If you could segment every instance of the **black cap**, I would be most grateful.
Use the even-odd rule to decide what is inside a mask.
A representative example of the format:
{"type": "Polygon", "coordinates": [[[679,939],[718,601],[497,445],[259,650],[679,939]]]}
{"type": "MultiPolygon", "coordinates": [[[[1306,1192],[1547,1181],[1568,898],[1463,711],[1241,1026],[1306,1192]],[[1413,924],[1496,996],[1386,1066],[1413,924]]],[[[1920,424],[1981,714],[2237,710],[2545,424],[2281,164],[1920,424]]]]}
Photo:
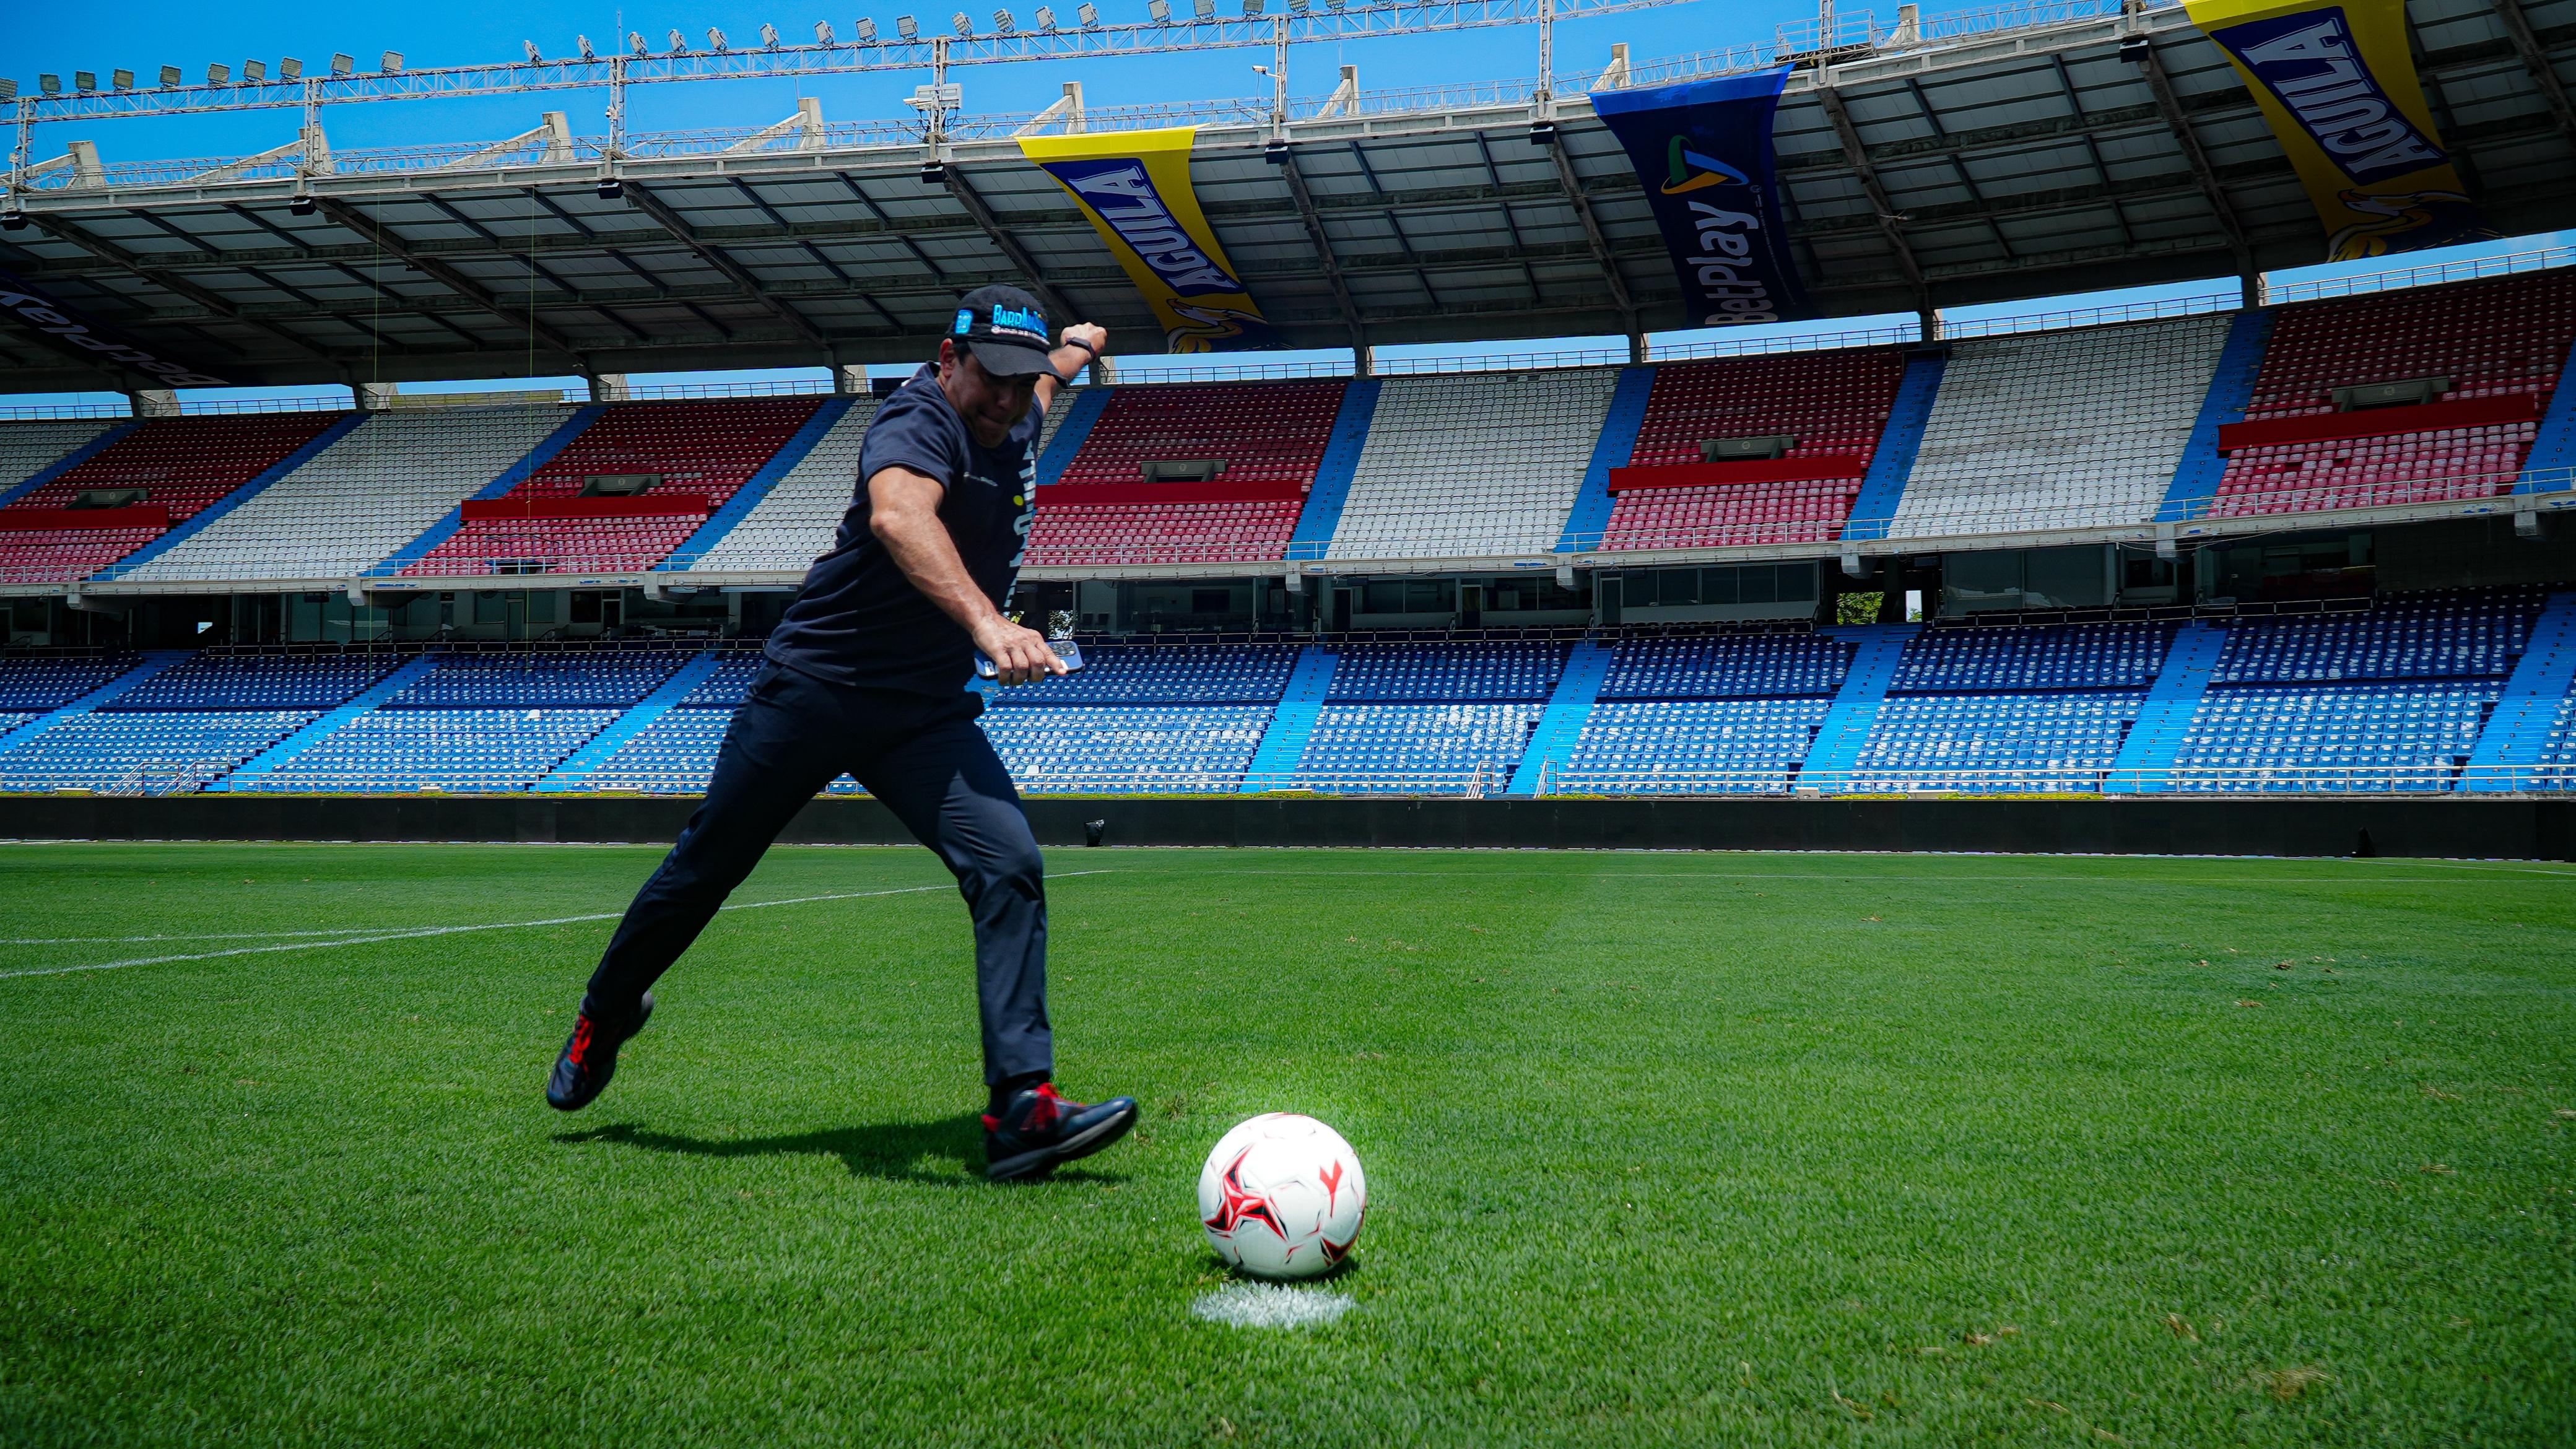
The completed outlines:
{"type": "Polygon", "coordinates": [[[998,376],[1058,375],[1049,355],[1053,348],[1053,335],[1040,302],[1028,293],[1010,286],[994,285],[975,289],[961,299],[948,334],[965,344],[987,371],[998,376]]]}

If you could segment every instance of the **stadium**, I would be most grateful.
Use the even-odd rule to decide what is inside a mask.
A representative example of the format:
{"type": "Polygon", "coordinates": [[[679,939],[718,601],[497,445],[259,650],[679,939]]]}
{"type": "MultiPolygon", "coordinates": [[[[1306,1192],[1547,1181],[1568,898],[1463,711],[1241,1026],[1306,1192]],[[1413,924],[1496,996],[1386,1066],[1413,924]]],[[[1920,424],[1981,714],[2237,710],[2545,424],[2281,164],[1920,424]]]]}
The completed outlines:
{"type": "Polygon", "coordinates": [[[22,56],[0,233],[0,1051],[1,1441],[1512,1443],[2563,1443],[2576,1436],[2575,894],[2576,698],[2576,4],[2566,0],[2085,0],[1786,18],[1677,0],[1154,0],[982,16],[635,22],[492,64],[351,55],[128,69],[22,56]],[[569,1119],[538,1106],[547,1053],[615,1019],[576,988],[776,687],[811,579],[865,538],[877,451],[997,286],[1107,335],[1036,410],[1000,615],[1082,665],[957,702],[1025,813],[1068,1091],[1132,1094],[1132,1136],[1039,1182],[983,1185],[1002,1095],[978,1123],[959,886],[990,954],[973,874],[861,765],[779,809],[772,849],[633,1016],[617,1089],[569,1119]],[[1309,1112],[1368,1164],[1367,1237],[1317,1283],[1260,1284],[1187,1204],[1189,1175],[1233,1123],[1309,1112]],[[1534,77],[1460,78],[1493,44],[1536,45],[1534,77]],[[1188,100],[1220,58],[1263,94],[1188,100]]]}

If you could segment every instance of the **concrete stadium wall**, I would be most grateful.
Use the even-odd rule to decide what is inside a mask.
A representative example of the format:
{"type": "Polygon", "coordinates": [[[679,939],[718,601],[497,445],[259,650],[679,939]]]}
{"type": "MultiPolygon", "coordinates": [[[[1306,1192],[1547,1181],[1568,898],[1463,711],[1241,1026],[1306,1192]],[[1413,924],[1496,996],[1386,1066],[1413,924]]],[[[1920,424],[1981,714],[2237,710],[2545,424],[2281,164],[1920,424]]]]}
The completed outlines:
{"type": "MultiPolygon", "coordinates": [[[[1034,799],[1027,809],[1043,844],[1080,847],[1086,821],[1104,820],[1109,845],[1722,849],[2052,853],[2576,859],[2576,800],[2340,798],[1941,799],[1287,799],[1225,797],[1204,799],[1034,799]]],[[[0,839],[603,842],[669,842],[688,819],[694,800],[623,797],[159,797],[0,796],[0,839]]],[[[883,806],[866,798],[825,798],[807,804],[781,838],[787,843],[904,843],[910,839],[883,806]]]]}

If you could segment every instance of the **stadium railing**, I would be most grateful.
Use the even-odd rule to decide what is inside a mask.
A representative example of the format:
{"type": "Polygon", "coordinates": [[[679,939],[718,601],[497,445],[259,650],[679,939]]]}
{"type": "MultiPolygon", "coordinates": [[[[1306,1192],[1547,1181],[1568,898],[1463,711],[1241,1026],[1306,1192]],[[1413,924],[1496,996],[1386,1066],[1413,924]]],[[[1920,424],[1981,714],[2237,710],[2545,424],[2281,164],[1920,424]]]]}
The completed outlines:
{"type": "MultiPolygon", "coordinates": [[[[2261,796],[2288,793],[2350,795],[2453,795],[2477,785],[2492,793],[2553,794],[2576,790],[2576,762],[2516,766],[2296,764],[2155,767],[2135,770],[2044,764],[2005,768],[1872,764],[1803,779],[1795,768],[1708,769],[1562,767],[1543,765],[1535,794],[1544,797],[1703,795],[1860,797],[2058,795],[2261,796]]],[[[1501,795],[1511,772],[1490,765],[1465,772],[1322,770],[1253,775],[1232,771],[1030,769],[1013,772],[1021,792],[1030,795],[1277,795],[1485,798],[1501,795]]],[[[410,783],[362,772],[310,774],[246,784],[246,792],[326,795],[509,795],[530,793],[527,770],[482,772],[442,769],[436,783],[410,783]]],[[[0,784],[0,795],[41,793],[171,795],[198,793],[226,772],[219,762],[169,762],[130,769],[115,787],[93,790],[58,791],[0,784]]],[[[620,770],[614,784],[576,793],[620,795],[696,795],[705,789],[705,772],[620,770]]]]}

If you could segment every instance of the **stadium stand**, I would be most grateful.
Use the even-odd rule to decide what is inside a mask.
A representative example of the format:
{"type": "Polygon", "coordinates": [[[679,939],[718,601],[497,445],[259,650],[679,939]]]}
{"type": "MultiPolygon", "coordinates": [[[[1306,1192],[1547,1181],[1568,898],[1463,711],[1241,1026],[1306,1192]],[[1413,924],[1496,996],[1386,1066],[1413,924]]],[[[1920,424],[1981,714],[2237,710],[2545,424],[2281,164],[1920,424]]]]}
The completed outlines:
{"type": "Polygon", "coordinates": [[[118,699],[115,708],[145,710],[326,710],[342,705],[394,671],[401,661],[386,653],[349,653],[341,654],[208,654],[192,657],[136,686],[118,699]]]}
{"type": "Polygon", "coordinates": [[[1384,381],[1337,529],[1325,556],[1331,558],[1445,557],[1547,552],[1556,544],[1602,428],[1618,378],[1617,368],[1572,368],[1541,372],[1391,378],[1384,381]]]}
{"type": "Polygon", "coordinates": [[[809,421],[821,401],[811,397],[613,404],[523,482],[496,499],[469,500],[457,531],[399,569],[406,576],[514,574],[571,570],[644,571],[663,561],[809,421]]]}
{"type": "Polygon", "coordinates": [[[1615,499],[1601,548],[1640,549],[1822,541],[1836,537],[1860,490],[1904,373],[1903,353],[1885,348],[1659,365],[1634,450],[1608,481],[1615,499]]]}
{"type": "Polygon", "coordinates": [[[1294,787],[1349,793],[1500,793],[1509,782],[1566,664],[1570,645],[1543,641],[1497,641],[1489,643],[1357,643],[1336,648],[1337,666],[1292,779],[1294,787]]]}
{"type": "Polygon", "coordinates": [[[2392,599],[2365,613],[2315,618],[2240,621],[2233,625],[2196,715],[2175,756],[2171,788],[2192,791],[2443,790],[2456,787],[2540,613],[2542,598],[2537,590],[2515,589],[2469,594],[2438,594],[2392,599]]]}
{"type": "Polygon", "coordinates": [[[1335,380],[1116,388],[1062,473],[1043,490],[1027,556],[1031,563],[1058,565],[1127,562],[1265,561],[1282,558],[1333,433],[1347,384],[1335,380]]]}
{"type": "Polygon", "coordinates": [[[41,420],[0,423],[0,505],[12,500],[10,496],[50,468],[58,466],[75,453],[125,425],[99,420],[41,420]]]}
{"type": "Polygon", "coordinates": [[[1950,359],[1889,533],[1905,537],[2021,532],[2137,523],[2153,517],[2189,442],[2233,319],[2214,315],[1958,343],[1950,359]]]}
{"type": "Polygon", "coordinates": [[[33,656],[0,658],[0,710],[40,714],[52,712],[88,695],[134,668],[140,657],[126,652],[116,654],[33,656]]]}
{"type": "Polygon", "coordinates": [[[2564,269],[2280,308],[2242,423],[2220,430],[2219,447],[2228,455],[2213,511],[2226,517],[2485,497],[2510,491],[2576,339],[2576,273],[2564,269]]]}
{"type": "Polygon", "coordinates": [[[157,418],[141,421],[104,448],[15,497],[0,512],[0,583],[63,582],[82,578],[156,540],[169,529],[245,487],[348,416],[315,412],[157,418]]]}
{"type": "Polygon", "coordinates": [[[1103,645],[1086,652],[1086,668],[1078,673],[992,694],[982,724],[996,749],[1025,790],[1223,791],[1239,788],[1299,657],[1295,646],[1267,644],[1227,645],[1103,645]]]}
{"type": "Polygon", "coordinates": [[[852,501],[862,441],[879,405],[874,397],[857,399],[817,444],[785,474],[735,526],[687,564],[694,570],[802,569],[830,548],[834,533],[852,501]]]}
{"type": "Polygon", "coordinates": [[[253,788],[269,792],[372,793],[429,789],[478,792],[524,791],[618,715],[613,708],[489,708],[411,709],[388,707],[365,713],[260,779],[253,788]]]}
{"type": "MultiPolygon", "coordinates": [[[[2515,588],[2394,596],[2372,608],[2175,621],[1712,632],[1638,630],[1585,641],[1513,637],[1253,643],[1098,641],[1085,672],[1018,690],[989,690],[983,725],[1025,789],[1037,791],[1621,794],[1940,791],[2351,791],[2567,788],[2576,773],[2569,698],[2576,685],[2576,600],[2515,588]],[[1563,715],[1546,757],[1522,768],[1549,713],[1563,715]],[[2470,778],[2472,759],[2493,761],[2495,780],[2470,778]],[[2156,739],[2135,743],[2152,712],[2156,739]],[[2488,718],[2510,693],[2516,712],[2488,718]]],[[[746,647],[690,652],[625,645],[524,650],[270,650],[0,659],[0,789],[323,791],[702,790],[730,713],[763,661],[746,647]]]]}
{"type": "Polygon", "coordinates": [[[1620,642],[1570,763],[1544,787],[1552,793],[1778,793],[1784,791],[1806,756],[1849,667],[1854,646],[1845,639],[1803,633],[1638,638],[1620,642]]]}
{"type": "Polygon", "coordinates": [[[316,717],[315,710],[136,710],[105,708],[73,717],[0,751],[0,788],[15,790],[77,789],[128,794],[193,793],[316,717]]]}
{"type": "Polygon", "coordinates": [[[570,410],[552,405],[405,410],[372,414],[360,426],[243,504],[124,576],[140,581],[330,578],[353,575],[393,553],[524,457],[564,422],[570,410]]]}

